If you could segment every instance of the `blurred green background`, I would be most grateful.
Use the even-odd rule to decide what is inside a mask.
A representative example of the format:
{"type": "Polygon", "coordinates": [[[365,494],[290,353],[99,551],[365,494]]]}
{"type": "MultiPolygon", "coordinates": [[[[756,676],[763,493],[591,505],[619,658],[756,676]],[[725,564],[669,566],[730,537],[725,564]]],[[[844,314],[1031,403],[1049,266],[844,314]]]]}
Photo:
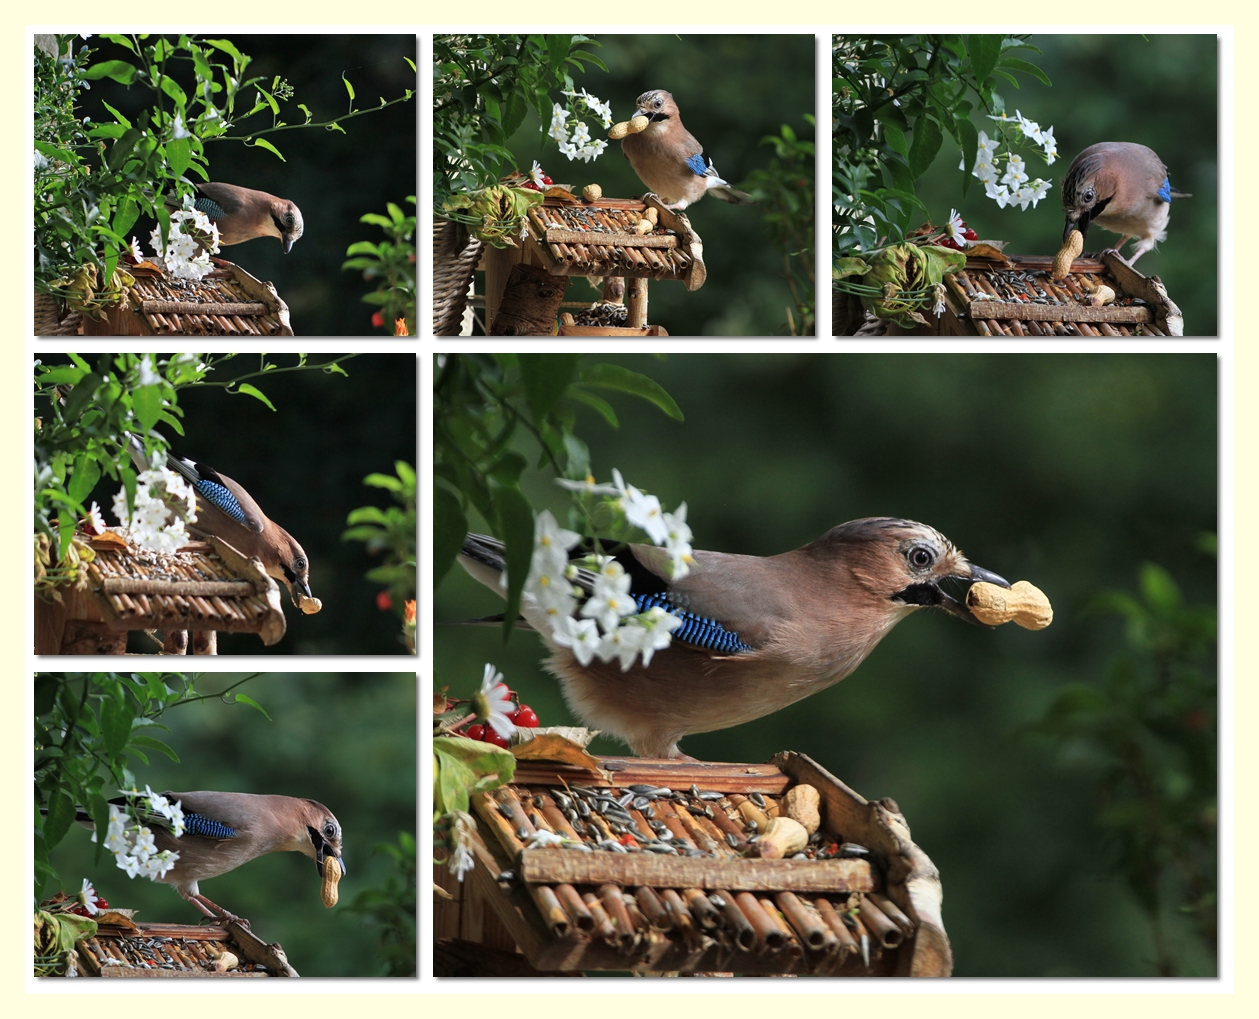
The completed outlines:
{"type": "MultiPolygon", "coordinates": [[[[289,308],[296,335],[383,335],[369,322],[375,306],[363,303],[360,297],[376,288],[357,272],[341,270],[348,246],[358,240],[382,241],[380,228],[358,222],[365,212],[385,214],[387,201],[414,212],[405,199],[417,191],[416,133],[418,98],[343,123],[344,133],[322,129],[292,129],[264,136],[282,152],[284,161],[266,150],[227,140],[207,143],[210,179],[265,191],[294,201],[303,212],[304,234],[287,256],[275,238],[257,239],[224,249],[219,256],[237,263],[256,278],[273,282],[289,308]]],[[[241,52],[253,58],[247,72],[269,84],[277,74],[294,87],[295,95],[282,109],[289,124],[302,122],[296,103],[304,103],[321,123],[350,109],[342,73],[355,88],[357,108],[370,108],[417,88],[416,75],[403,57],[417,60],[415,35],[331,33],[317,35],[228,33],[228,37],[241,52]]],[[[98,122],[113,122],[105,101],[128,117],[153,101],[151,91],[104,79],[82,94],[81,112],[98,122]]],[[[96,35],[85,43],[96,51],[94,61],[133,57],[128,50],[96,35]]],[[[133,231],[148,252],[153,221],[140,220],[133,231]]],[[[268,126],[271,118],[259,114],[245,123],[250,130],[268,126]]],[[[246,108],[254,97],[241,95],[246,108]]]]}
{"type": "MultiPolygon", "coordinates": [[[[672,92],[686,127],[713,160],[723,179],[740,186],[754,169],[767,167],[775,151],[760,141],[788,124],[801,139],[814,139],[814,126],[803,119],[815,113],[815,44],[813,35],[596,35],[600,47],[586,46],[610,68],[608,74],[594,67],[574,76],[575,86],[611,104],[615,121],[627,120],[634,113],[636,97],[649,90],[662,89],[672,92]]],[[[785,332],[789,292],[781,277],[782,264],[760,206],[734,206],[710,196],[685,211],[703,242],[708,279],[701,289],[689,293],[680,282],[653,282],[649,288],[649,322],[662,325],[673,335],[773,335],[785,332]]],[[[561,155],[532,110],[508,143],[526,173],[535,158],[556,182],[581,186],[599,182],[606,197],[634,197],[646,190],[614,141],[594,163],[571,162],[561,155]]],[[[598,292],[577,278],[566,295],[567,300],[598,300],[598,292]]],[[[595,129],[598,119],[587,114],[593,138],[607,137],[595,129]]]]}
{"type": "MultiPolygon", "coordinates": [[[[363,354],[342,362],[346,376],[311,369],[250,380],[272,401],[275,411],[250,395],[229,396],[219,388],[195,387],[180,390],[184,436],[159,426],[177,453],[208,464],[242,484],[270,517],[291,533],[308,553],[312,593],[324,602],[320,614],[302,615],[282,587],[281,600],[288,621],[284,639],[268,648],[253,634],[219,634],[220,654],[403,654],[400,612],[379,610],[375,595],[386,588],[365,579],[364,574],[379,563],[359,541],[342,541],[348,513],[357,506],[392,506],[388,492],[362,485],[369,473],[393,474],[396,459],[416,466],[416,361],[412,354],[363,354]]],[[[258,369],[260,357],[243,353],[208,378],[221,382],[258,369]]],[[[109,524],[116,523],[111,507],[118,485],[106,479],[92,492],[109,524]]],[[[152,653],[157,645],[137,632],[129,643],[129,650],[152,653]]],[[[285,368],[297,363],[294,355],[270,354],[267,360],[285,368]]],[[[42,356],[43,363],[61,363],[69,360],[56,354],[42,356]]],[[[336,355],[311,355],[311,363],[325,363],[336,355]]]]}
{"type": "MultiPolygon", "coordinates": [[[[1141,565],[1152,560],[1170,571],[1190,604],[1216,604],[1216,562],[1195,547],[1199,534],[1215,531],[1217,516],[1217,361],[1212,354],[1057,355],[714,355],[591,357],[625,365],[661,383],[680,404],[686,423],[675,423],[642,401],[614,397],[619,432],[582,408],[576,433],[590,444],[595,476],[605,482],[614,467],[672,509],[685,500],[696,548],[766,555],[798,547],[844,520],[894,514],[932,524],[959,545],[973,561],[1012,580],[1027,579],[1047,592],[1056,620],[1046,632],[971,627],[940,612],[922,612],[903,622],[845,682],[766,719],[681,741],[684,751],[703,760],[760,762],[785,749],[807,753],[866,797],[897,799],[919,843],[943,874],[945,924],[954,946],[958,976],[1114,976],[1151,974],[1151,935],[1132,896],[1110,869],[1111,853],[1096,823],[1092,761],[1071,761],[1043,742],[1020,734],[1068,683],[1100,684],[1127,647],[1123,622],[1085,608],[1103,589],[1135,590],[1141,565]]],[[[555,680],[541,668],[544,648],[533,634],[517,631],[506,646],[496,628],[441,625],[500,611],[502,602],[455,566],[435,592],[434,676],[454,696],[469,697],[491,661],[547,725],[572,723],[555,680]]],[[[1168,935],[1187,972],[1211,972],[1213,964],[1173,916],[1168,935]]],[[[559,487],[535,472],[526,474],[526,495],[564,520],[567,504],[559,487]]],[[[600,740],[598,752],[623,753],[621,745],[600,740]]]]}
{"type": "MultiPolygon", "coordinates": [[[[332,810],[342,825],[347,874],[341,884],[339,906],[325,910],[320,897],[320,878],[312,860],[295,853],[271,853],[200,885],[206,897],[251,921],[253,931],[267,942],[280,942],[294,968],[304,976],[379,976],[383,971],[378,955],[378,931],[344,908],[365,888],[383,885],[394,867],[386,856],[372,851],[379,842],[397,842],[399,832],[416,833],[416,676],[411,673],[266,673],[237,688],[264,706],[271,721],[250,706],[213,699],[172,709],[160,718],[172,731],[161,736],[181,758],[178,765],[159,753],[150,755],[150,767],[133,761],[137,782],[159,791],[223,790],[315,798],[332,810]]],[[[200,914],[170,887],[127,877],[106,853],[95,863],[89,831],[75,825],[50,858],[73,894],[84,876],[113,907],[139,909],[138,921],[198,924],[200,914]]],[[[219,673],[200,677],[200,692],[217,694],[248,674],[219,673]]]]}
{"type": "MultiPolygon", "coordinates": [[[[1151,147],[1167,166],[1172,185],[1194,197],[1173,200],[1166,241],[1137,260],[1136,269],[1145,275],[1158,275],[1184,314],[1186,336],[1218,334],[1218,41],[1216,35],[1116,35],[1083,33],[1067,35],[1034,35],[1028,40],[1042,52],[1016,51],[1016,55],[1040,67],[1053,83],[1050,88],[1026,74],[1016,74],[1020,87],[1005,85],[999,89],[1011,114],[1016,110],[1045,128],[1053,126],[1060,158],[1047,167],[1038,146],[1028,141],[1022,149],[1030,176],[1053,181],[1054,187],[1035,209],[999,208],[976,179],[958,170],[958,147],[948,137],[929,170],[917,181],[917,191],[937,226],[946,223],[951,207],[984,239],[1005,239],[1010,253],[1053,255],[1061,245],[1064,220],[1060,184],[1077,153],[1099,141],[1131,141],[1151,147]],[[961,190],[964,175],[972,185],[964,199],[961,190]]],[[[1095,226],[1085,240],[1085,251],[1099,251],[1115,243],[1119,236],[1095,226]]],[[[971,121],[992,137],[994,123],[975,112],[971,121]]]]}

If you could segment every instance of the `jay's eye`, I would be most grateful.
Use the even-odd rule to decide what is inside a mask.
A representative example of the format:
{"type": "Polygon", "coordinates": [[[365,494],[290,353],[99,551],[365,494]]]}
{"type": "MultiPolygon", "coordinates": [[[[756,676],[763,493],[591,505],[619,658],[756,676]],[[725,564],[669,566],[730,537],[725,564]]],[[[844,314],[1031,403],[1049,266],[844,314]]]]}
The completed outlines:
{"type": "Polygon", "coordinates": [[[305,559],[299,556],[294,558],[292,565],[294,570],[299,572],[305,569],[307,564],[305,559]]]}
{"type": "Polygon", "coordinates": [[[925,569],[932,565],[934,561],[934,556],[932,552],[926,548],[922,547],[916,547],[910,551],[909,558],[911,565],[919,569],[925,569]]]}
{"type": "Polygon", "coordinates": [[[1093,202],[1095,198],[1095,193],[1093,189],[1086,189],[1082,196],[1084,202],[1089,203],[1093,202]]]}

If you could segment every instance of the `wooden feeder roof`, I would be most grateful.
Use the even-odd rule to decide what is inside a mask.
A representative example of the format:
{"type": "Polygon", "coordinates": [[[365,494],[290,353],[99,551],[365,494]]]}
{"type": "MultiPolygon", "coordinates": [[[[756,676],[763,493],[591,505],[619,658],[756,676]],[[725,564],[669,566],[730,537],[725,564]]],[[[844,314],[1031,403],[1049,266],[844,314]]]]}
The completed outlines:
{"type": "Polygon", "coordinates": [[[698,289],[706,279],[701,242],[685,215],[669,210],[653,196],[647,196],[646,202],[635,199],[600,199],[592,202],[571,198],[551,197],[528,211],[526,244],[537,256],[537,261],[553,275],[606,277],[611,276],[682,280],[689,291],[698,289]],[[649,234],[639,234],[635,227],[650,207],[656,210],[659,225],[649,234]]]}
{"type": "MultiPolygon", "coordinates": [[[[912,840],[895,803],[867,801],[803,755],[785,752],[765,766],[596,757],[600,771],[536,760],[519,760],[512,784],[473,798],[479,826],[472,840],[476,864],[461,886],[437,873],[438,880],[461,900],[439,907],[438,935],[482,942],[488,950],[517,947],[536,971],[583,971],[789,973],[837,976],[948,975],[952,954],[939,916],[941,889],[935,868],[912,840]],[[783,794],[798,783],[812,785],[820,794],[821,825],[805,850],[789,859],[759,859],[746,856],[769,820],[778,815],[783,794]],[[570,845],[528,849],[528,839],[538,829],[567,837],[570,845]]],[[[448,941],[444,959],[457,956],[459,941],[448,941]]]]}
{"type": "Polygon", "coordinates": [[[1178,336],[1183,334],[1183,321],[1178,307],[1171,301],[1158,277],[1144,277],[1110,250],[1097,257],[1076,258],[1064,281],[1050,279],[1052,258],[1044,256],[1009,256],[1003,260],[969,258],[963,270],[945,276],[946,309],[939,326],[943,335],[1084,336],[1178,336]],[[1095,307],[1087,304],[1091,291],[1104,284],[1117,294],[1114,303],[1095,307]]]}
{"type": "Polygon", "coordinates": [[[232,922],[227,928],[155,923],[135,923],[122,911],[110,911],[99,917],[97,934],[78,943],[69,963],[74,975],[92,977],[188,978],[258,978],[274,976],[298,976],[278,944],[269,945],[240,925],[232,922]]]}
{"type": "Polygon", "coordinates": [[[239,266],[216,259],[216,268],[199,281],[172,277],[149,263],[126,267],[136,282],[128,288],[123,306],[110,312],[104,321],[83,316],[83,331],[89,335],[224,335],[293,336],[288,309],[272,283],[259,281],[239,266]]]}
{"type": "Polygon", "coordinates": [[[286,623],[277,582],[266,573],[258,559],[248,559],[226,542],[215,537],[185,545],[174,553],[164,554],[134,546],[110,531],[88,541],[96,556],[87,566],[87,589],[57,588],[61,604],[55,607],[37,599],[37,606],[56,617],[41,624],[37,612],[36,653],[69,653],[61,646],[70,621],[80,621],[115,632],[134,630],[256,632],[267,646],[277,643],[285,633],[286,623]]]}

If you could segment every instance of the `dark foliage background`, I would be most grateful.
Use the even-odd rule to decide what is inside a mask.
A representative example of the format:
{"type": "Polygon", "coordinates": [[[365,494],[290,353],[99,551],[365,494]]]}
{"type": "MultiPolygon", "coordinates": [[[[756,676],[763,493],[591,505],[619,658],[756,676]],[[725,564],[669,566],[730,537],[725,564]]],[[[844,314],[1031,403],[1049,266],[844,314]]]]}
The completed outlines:
{"type": "MultiPolygon", "coordinates": [[[[1151,147],[1167,166],[1174,186],[1194,197],[1173,200],[1166,242],[1142,256],[1135,267],[1145,275],[1158,275],[1184,314],[1186,334],[1212,336],[1218,334],[1218,41],[1215,35],[1033,35],[1029,41],[1043,52],[1024,55],[1047,73],[1052,87],[1020,74],[1021,88],[1000,88],[1011,114],[1016,108],[1043,127],[1054,126],[1060,159],[1047,168],[1033,143],[1024,148],[1030,176],[1053,181],[1054,187],[1035,209],[998,208],[973,177],[967,197],[962,198],[956,144],[947,139],[933,165],[918,182],[917,191],[939,226],[954,207],[981,238],[1007,239],[1010,252],[1050,255],[1060,248],[1064,221],[1060,184],[1076,154],[1099,141],[1132,141],[1151,147]]],[[[1099,251],[1119,240],[1116,234],[1094,227],[1085,240],[1085,250],[1099,251]]],[[[982,120],[978,112],[971,119],[991,137],[993,121],[982,120]]]]}
{"type": "MultiPolygon", "coordinates": [[[[256,934],[283,946],[292,965],[304,976],[383,976],[375,930],[344,908],[364,888],[383,885],[393,866],[385,855],[372,852],[377,843],[397,841],[399,832],[416,833],[416,674],[408,673],[268,673],[238,688],[262,704],[272,721],[250,706],[210,700],[173,709],[160,719],[173,730],[162,736],[180,757],[179,765],[155,752],[148,767],[133,761],[137,783],[161,790],[193,791],[203,789],[282,794],[315,799],[329,807],[341,822],[348,873],[340,885],[340,904],[328,911],[320,900],[320,878],[312,861],[296,853],[272,853],[201,885],[201,891],[213,901],[249,919],[256,934]]],[[[197,924],[199,914],[170,887],[127,877],[106,852],[96,864],[89,832],[76,826],[52,853],[54,864],[77,893],[79,877],[88,877],[113,907],[138,909],[140,921],[197,924]]],[[[241,680],[243,673],[223,673],[201,679],[202,692],[218,692],[241,680]]]]}
{"type": "MultiPolygon", "coordinates": [[[[814,139],[814,127],[802,118],[815,113],[815,43],[812,35],[598,35],[599,47],[585,45],[609,67],[608,74],[594,67],[574,76],[575,85],[610,103],[616,122],[630,118],[638,95],[656,88],[673,93],[686,128],[699,140],[725,180],[741,186],[755,169],[767,167],[775,152],[760,141],[788,124],[801,139],[814,139]]],[[[679,283],[653,283],[650,287],[649,322],[663,324],[672,335],[773,335],[784,332],[790,296],[782,279],[782,264],[760,206],[734,206],[710,196],[686,212],[703,242],[708,278],[701,290],[689,292],[679,283]]],[[[598,181],[606,197],[632,197],[646,190],[614,141],[594,163],[571,162],[561,155],[532,110],[509,143],[526,173],[536,158],[555,181],[581,186],[598,181]]],[[[597,300],[596,290],[576,279],[565,297],[569,300],[597,300]]],[[[593,137],[607,137],[592,128],[593,137]]]]}
{"type": "MultiPolygon", "coordinates": [[[[378,561],[368,556],[362,543],[341,541],[349,511],[363,505],[391,506],[388,493],[362,485],[363,478],[374,472],[393,474],[396,459],[416,465],[416,360],[411,354],[363,354],[342,363],[348,377],[311,369],[250,380],[274,403],[275,412],[250,395],[230,396],[218,388],[193,387],[179,391],[185,435],[166,433],[175,451],[216,468],[246,487],[267,514],[300,541],[310,560],[312,592],[324,602],[320,614],[303,616],[282,589],[281,600],[287,616],[287,634],[269,649],[253,634],[219,634],[220,654],[404,654],[399,615],[376,608],[376,594],[386,588],[363,577],[378,561]]],[[[210,376],[218,382],[259,368],[256,355],[241,355],[210,376]]],[[[110,508],[117,486],[104,482],[93,493],[109,524],[116,523],[110,508]]],[[[153,652],[154,643],[139,633],[131,635],[130,651],[153,652]]],[[[268,359],[284,368],[296,362],[296,356],[271,354],[268,359]]],[[[311,355],[320,364],[336,355],[311,355]]],[[[44,363],[56,363],[60,355],[47,355],[44,363]]]]}
{"type": "MultiPolygon", "coordinates": [[[[1166,567],[1190,604],[1216,604],[1216,562],[1196,549],[1197,535],[1215,530],[1217,515],[1217,363],[1212,355],[715,355],[599,357],[647,374],[668,389],[687,417],[680,425],[639,400],[615,399],[620,431],[587,414],[578,423],[600,482],[618,467],[629,482],[658,495],[669,510],[685,499],[695,547],[770,555],[804,544],[838,522],[869,515],[899,515],[931,523],[987,569],[1041,586],[1053,603],[1056,620],[1046,632],[970,627],[941,613],[923,612],[906,621],[842,684],[774,715],[731,730],[688,737],[682,749],[704,760],[761,761],[786,748],[806,752],[866,797],[895,797],[943,878],[945,919],[961,976],[1150,976],[1154,951],[1141,911],[1114,870],[1114,851],[1093,819],[1098,808],[1088,765],[1022,734],[1068,683],[1100,684],[1127,647],[1122,621],[1086,609],[1103,589],[1135,592],[1142,563],[1166,567]]],[[[456,567],[438,584],[433,675],[456,696],[470,696],[491,661],[548,725],[572,721],[534,635],[517,631],[505,647],[499,629],[440,625],[499,611],[501,602],[456,567]]],[[[1170,917],[1170,944],[1185,973],[1211,973],[1214,965],[1184,920],[1170,917]]],[[[535,505],[567,510],[561,490],[544,479],[525,491],[535,505]]],[[[621,745],[602,741],[601,752],[623,753],[621,745]]]]}
{"type": "MultiPolygon", "coordinates": [[[[354,272],[341,270],[348,246],[357,240],[383,241],[380,228],[358,222],[365,212],[385,214],[387,201],[413,212],[405,199],[417,189],[416,133],[418,98],[344,123],[345,134],[321,129],[296,129],[265,135],[285,157],[238,142],[216,141],[209,144],[210,179],[259,189],[296,202],[302,212],[306,230],[287,257],[274,238],[257,239],[222,250],[220,257],[236,262],[260,280],[272,281],[290,309],[296,335],[382,335],[369,323],[374,307],[360,300],[376,287],[354,272]]],[[[302,122],[296,103],[306,104],[319,122],[346,112],[350,98],[341,79],[343,71],[355,89],[357,108],[370,108],[416,88],[416,76],[403,58],[417,59],[415,35],[352,34],[340,32],[318,35],[227,35],[240,51],[253,58],[247,73],[264,77],[267,85],[278,74],[295,88],[293,100],[281,107],[289,124],[302,122]]],[[[127,116],[152,101],[152,92],[104,79],[82,94],[81,113],[100,123],[114,120],[101,103],[106,101],[127,116]]],[[[86,43],[97,51],[93,62],[132,57],[128,50],[95,36],[86,43]]],[[[147,252],[153,222],[142,220],[133,231],[147,252]]],[[[245,124],[256,130],[270,122],[257,115],[245,124]]]]}

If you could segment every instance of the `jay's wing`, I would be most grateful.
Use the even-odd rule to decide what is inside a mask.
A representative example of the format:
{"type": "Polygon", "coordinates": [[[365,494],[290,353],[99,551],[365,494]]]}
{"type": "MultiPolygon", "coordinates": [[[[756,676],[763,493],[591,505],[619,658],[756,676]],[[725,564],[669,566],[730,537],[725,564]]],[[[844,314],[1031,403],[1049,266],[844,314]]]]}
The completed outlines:
{"type": "Polygon", "coordinates": [[[252,532],[261,534],[267,519],[253,498],[238,484],[228,477],[219,474],[212,468],[171,451],[167,461],[170,468],[180,474],[190,483],[201,498],[252,532]]]}

